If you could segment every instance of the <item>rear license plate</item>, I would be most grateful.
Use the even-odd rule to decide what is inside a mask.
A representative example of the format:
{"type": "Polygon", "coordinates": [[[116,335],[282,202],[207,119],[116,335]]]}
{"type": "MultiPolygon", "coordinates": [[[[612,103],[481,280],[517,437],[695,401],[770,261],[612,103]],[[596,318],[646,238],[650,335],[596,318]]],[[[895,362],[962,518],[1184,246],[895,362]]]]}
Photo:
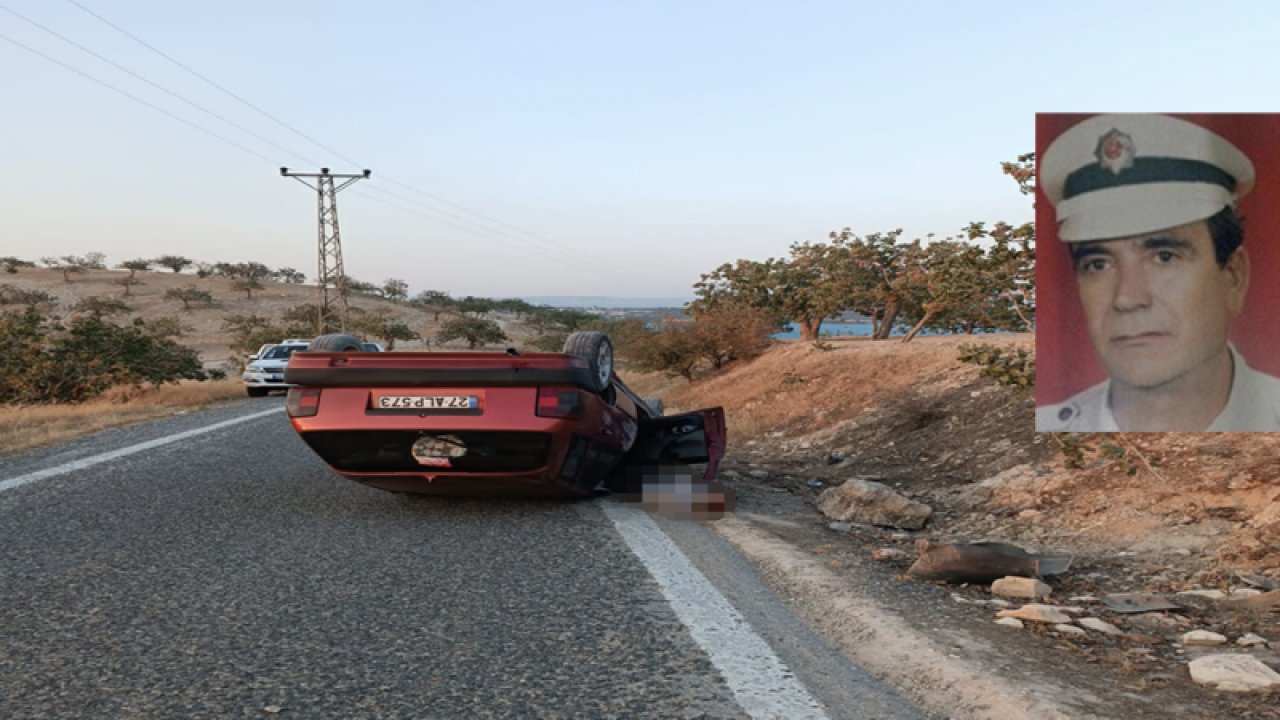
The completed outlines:
{"type": "Polygon", "coordinates": [[[394,394],[374,393],[371,402],[372,409],[381,410],[411,410],[426,411],[437,410],[474,411],[481,410],[483,406],[483,394],[394,394]]]}

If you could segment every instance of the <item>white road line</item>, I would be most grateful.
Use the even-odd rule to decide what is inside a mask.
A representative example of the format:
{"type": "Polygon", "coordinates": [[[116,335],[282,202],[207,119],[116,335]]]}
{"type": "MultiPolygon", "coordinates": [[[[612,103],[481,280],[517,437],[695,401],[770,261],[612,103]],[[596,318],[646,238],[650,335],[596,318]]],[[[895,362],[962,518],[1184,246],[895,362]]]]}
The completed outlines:
{"type": "Polygon", "coordinates": [[[686,557],[643,510],[605,501],[601,506],[631,549],[658,583],[664,596],[678,617],[724,678],[743,710],[753,718],[774,718],[790,720],[826,720],[826,713],[790,670],[727,600],[686,557]]]}
{"type": "Polygon", "coordinates": [[[0,481],[0,492],[10,490],[36,481],[87,468],[140,452],[224,428],[233,425],[282,412],[282,407],[235,418],[210,425],[166,436],[37,471],[0,481]]]}

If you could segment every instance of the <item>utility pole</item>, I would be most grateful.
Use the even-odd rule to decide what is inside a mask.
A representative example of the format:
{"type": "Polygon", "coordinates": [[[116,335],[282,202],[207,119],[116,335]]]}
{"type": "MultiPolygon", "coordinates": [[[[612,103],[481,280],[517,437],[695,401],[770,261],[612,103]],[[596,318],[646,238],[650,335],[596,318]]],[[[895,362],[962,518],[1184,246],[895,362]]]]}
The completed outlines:
{"type": "Polygon", "coordinates": [[[291,177],[317,192],[318,200],[318,233],[319,249],[318,272],[318,308],[316,320],[316,336],[336,330],[346,332],[348,317],[348,305],[342,257],[336,197],[338,192],[359,180],[369,178],[372,172],[366,168],[361,174],[331,174],[329,168],[322,168],[319,174],[290,172],[287,167],[280,167],[280,175],[291,177]],[[317,181],[314,185],[303,178],[312,178],[317,181]],[[335,179],[342,179],[346,181],[335,186],[335,179]],[[330,285],[334,288],[335,297],[330,296],[330,285]]]}

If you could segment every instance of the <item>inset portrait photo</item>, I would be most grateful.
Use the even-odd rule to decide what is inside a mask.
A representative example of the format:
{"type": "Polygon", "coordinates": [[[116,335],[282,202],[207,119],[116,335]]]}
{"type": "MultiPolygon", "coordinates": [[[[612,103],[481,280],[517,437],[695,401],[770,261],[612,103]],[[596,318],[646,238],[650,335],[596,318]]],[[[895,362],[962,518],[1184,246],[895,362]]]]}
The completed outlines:
{"type": "Polygon", "coordinates": [[[1036,122],[1037,180],[1036,430],[1082,432],[1155,431],[1280,432],[1280,114],[1038,114],[1036,122]]]}

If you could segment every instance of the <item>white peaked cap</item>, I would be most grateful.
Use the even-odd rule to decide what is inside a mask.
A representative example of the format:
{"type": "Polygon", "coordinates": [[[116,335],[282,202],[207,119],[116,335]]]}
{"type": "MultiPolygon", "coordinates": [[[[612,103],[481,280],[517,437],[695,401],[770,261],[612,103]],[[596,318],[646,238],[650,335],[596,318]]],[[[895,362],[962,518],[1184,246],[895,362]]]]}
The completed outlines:
{"type": "Polygon", "coordinates": [[[1209,218],[1235,202],[1253,187],[1255,176],[1253,164],[1242,151],[1217,134],[1194,123],[1163,115],[1139,114],[1111,114],[1092,117],[1074,125],[1053,141],[1040,161],[1037,182],[1057,211],[1058,237],[1066,243],[1132,236],[1166,229],[1209,218]]]}

